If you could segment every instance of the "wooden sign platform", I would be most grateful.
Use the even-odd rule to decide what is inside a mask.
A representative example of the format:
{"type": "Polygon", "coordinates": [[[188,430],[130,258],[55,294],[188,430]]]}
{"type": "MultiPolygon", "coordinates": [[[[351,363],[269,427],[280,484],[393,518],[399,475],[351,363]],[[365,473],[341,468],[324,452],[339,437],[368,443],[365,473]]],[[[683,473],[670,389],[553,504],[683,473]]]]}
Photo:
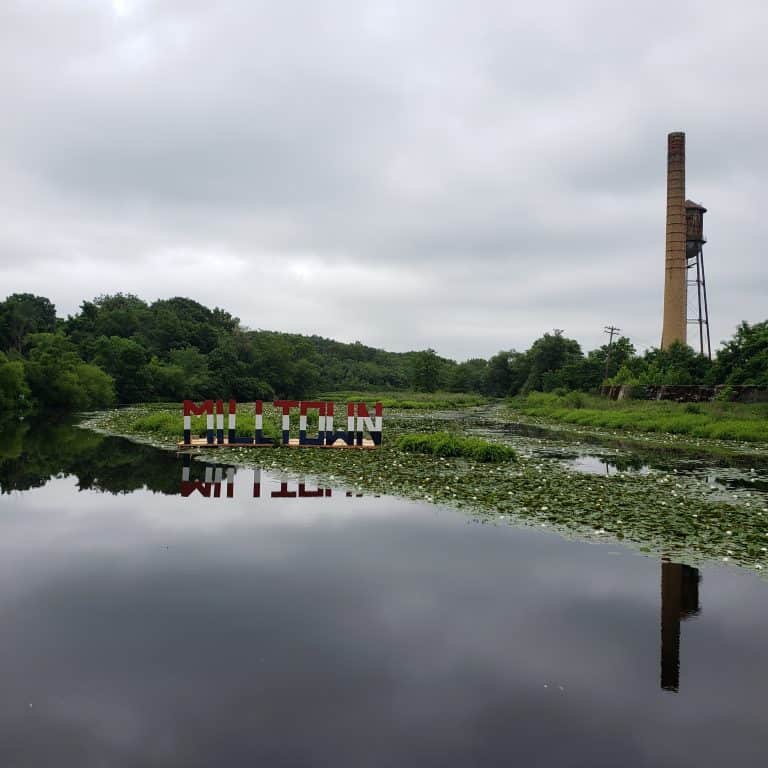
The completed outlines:
{"type": "Polygon", "coordinates": [[[287,444],[279,443],[272,444],[268,443],[249,444],[245,443],[229,443],[227,440],[222,443],[208,443],[205,438],[192,438],[190,443],[178,442],[177,445],[180,450],[194,448],[275,448],[280,447],[303,448],[360,449],[373,449],[377,447],[372,439],[363,439],[362,445],[350,445],[340,439],[335,442],[331,445],[301,444],[299,439],[290,439],[287,444]]]}

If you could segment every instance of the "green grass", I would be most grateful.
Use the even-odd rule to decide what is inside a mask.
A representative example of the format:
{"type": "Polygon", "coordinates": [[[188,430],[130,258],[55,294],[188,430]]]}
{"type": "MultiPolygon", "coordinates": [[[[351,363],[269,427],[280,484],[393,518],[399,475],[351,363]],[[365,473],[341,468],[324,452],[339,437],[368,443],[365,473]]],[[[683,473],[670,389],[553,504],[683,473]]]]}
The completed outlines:
{"type": "Polygon", "coordinates": [[[670,401],[616,401],[580,393],[570,393],[562,396],[545,393],[533,393],[524,397],[513,398],[510,402],[511,408],[526,415],[545,418],[581,426],[680,435],[696,438],[731,440],[750,442],[768,442],[768,404],[745,404],[714,402],[693,404],[683,404],[670,401]]]}
{"type": "MultiPolygon", "coordinates": [[[[146,406],[129,407],[116,412],[120,417],[122,428],[127,434],[150,438],[156,441],[167,442],[177,442],[183,439],[183,420],[181,404],[150,404],[146,406]]],[[[254,432],[253,403],[238,404],[236,435],[242,437],[253,436],[254,432]]],[[[264,406],[264,434],[271,438],[278,438],[281,434],[278,414],[270,407],[264,406]]],[[[191,437],[206,437],[206,416],[193,416],[191,418],[191,437]]],[[[225,413],[225,431],[227,422],[225,413]]],[[[318,417],[315,415],[315,425],[318,417]]]]}
{"type": "Polygon", "coordinates": [[[462,457],[485,463],[497,463],[516,459],[516,452],[509,446],[476,438],[469,438],[446,432],[438,432],[429,434],[407,434],[400,437],[396,443],[397,448],[405,452],[426,454],[446,458],[462,457]]]}
{"type": "MultiPolygon", "coordinates": [[[[130,431],[134,434],[140,434],[149,435],[159,439],[174,439],[181,440],[183,436],[183,423],[180,408],[172,410],[155,411],[138,417],[129,424],[130,431]]],[[[247,414],[238,409],[238,420],[236,428],[236,435],[240,437],[254,436],[254,425],[252,410],[247,414]]],[[[205,437],[207,432],[206,416],[191,416],[191,431],[192,437],[205,437]]],[[[276,418],[265,421],[264,432],[268,437],[277,438],[280,433],[276,418]]]]}
{"type": "Polygon", "coordinates": [[[390,408],[396,410],[444,410],[470,407],[487,404],[490,398],[478,394],[441,392],[430,393],[407,391],[369,392],[355,391],[340,391],[321,394],[317,399],[324,400],[332,400],[337,403],[341,402],[358,401],[370,404],[381,402],[384,408],[390,408]]]}

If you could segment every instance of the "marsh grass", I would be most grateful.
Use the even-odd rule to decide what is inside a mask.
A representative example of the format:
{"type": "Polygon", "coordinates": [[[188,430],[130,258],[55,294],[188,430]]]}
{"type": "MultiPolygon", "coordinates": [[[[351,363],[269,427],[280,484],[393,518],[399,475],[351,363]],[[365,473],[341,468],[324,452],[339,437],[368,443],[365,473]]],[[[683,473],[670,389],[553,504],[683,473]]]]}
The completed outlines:
{"type": "Polygon", "coordinates": [[[524,414],[582,426],[681,435],[697,438],[754,442],[768,442],[768,404],[744,404],[717,402],[685,404],[668,401],[614,401],[604,398],[580,394],[578,404],[574,403],[571,394],[559,395],[544,393],[534,393],[509,400],[511,408],[524,414]]]}
{"type": "MultiPolygon", "coordinates": [[[[126,433],[131,435],[148,436],[161,441],[178,442],[183,438],[183,416],[180,404],[163,403],[129,408],[116,411],[126,433]]],[[[237,406],[237,416],[236,435],[240,437],[254,436],[254,411],[252,403],[244,403],[237,406]]],[[[271,406],[265,406],[263,420],[264,435],[277,439],[281,433],[280,417],[271,406]]],[[[206,416],[193,416],[191,418],[191,429],[192,437],[206,437],[206,416]]],[[[227,417],[225,413],[225,432],[227,428],[227,417]]],[[[316,426],[317,420],[316,414],[314,420],[316,426]]]]}
{"type": "Polygon", "coordinates": [[[462,457],[484,463],[499,463],[516,459],[516,453],[514,449],[507,445],[492,442],[478,438],[464,437],[446,432],[439,432],[428,434],[406,434],[397,439],[396,446],[399,450],[411,453],[420,453],[440,457],[449,458],[462,457]]]}
{"type": "MultiPolygon", "coordinates": [[[[181,440],[183,436],[183,423],[178,407],[175,411],[157,410],[135,419],[128,427],[133,434],[146,434],[162,440],[181,440]]],[[[238,412],[238,419],[236,429],[236,436],[241,437],[253,436],[254,432],[253,416],[247,418],[245,413],[238,412]]],[[[207,432],[206,416],[191,416],[191,431],[192,437],[205,437],[207,432]]],[[[280,435],[279,427],[276,418],[264,419],[264,432],[267,437],[276,438],[280,435]]],[[[225,433],[227,423],[225,415],[225,433]]]]}

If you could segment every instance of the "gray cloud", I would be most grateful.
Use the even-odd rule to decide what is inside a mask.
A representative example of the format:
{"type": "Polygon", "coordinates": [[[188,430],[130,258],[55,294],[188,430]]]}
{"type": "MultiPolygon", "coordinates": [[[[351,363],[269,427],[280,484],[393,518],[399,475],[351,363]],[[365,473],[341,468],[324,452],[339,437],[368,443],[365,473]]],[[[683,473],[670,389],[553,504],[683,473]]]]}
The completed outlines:
{"type": "Polygon", "coordinates": [[[728,337],[739,320],[765,320],[766,285],[759,244],[768,232],[759,206],[766,197],[768,119],[761,96],[766,60],[761,36],[768,12],[758,1],[673,7],[659,1],[631,8],[603,2],[532,4],[447,2],[372,3],[362,2],[209,3],[72,0],[52,7],[9,1],[0,13],[0,74],[5,116],[0,127],[0,294],[26,290],[50,296],[63,314],[75,311],[80,300],[105,292],[133,291],[149,299],[181,293],[228,308],[249,326],[315,333],[399,349],[432,347],[458,359],[526,345],[543,332],[557,326],[592,348],[609,321],[629,331],[639,346],[658,343],[663,279],[665,138],[670,129],[688,132],[688,194],[709,207],[707,261],[715,340],[728,337]]]}

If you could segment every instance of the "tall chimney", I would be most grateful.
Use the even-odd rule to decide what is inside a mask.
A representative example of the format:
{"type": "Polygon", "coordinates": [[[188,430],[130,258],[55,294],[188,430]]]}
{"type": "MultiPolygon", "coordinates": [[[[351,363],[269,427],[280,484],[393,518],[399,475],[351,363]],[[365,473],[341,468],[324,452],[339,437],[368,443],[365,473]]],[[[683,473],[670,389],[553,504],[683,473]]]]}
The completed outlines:
{"type": "Polygon", "coordinates": [[[666,349],[676,341],[687,343],[687,271],[686,248],[685,175],[685,132],[673,132],[668,135],[666,244],[663,324],[661,348],[666,349]]]}

